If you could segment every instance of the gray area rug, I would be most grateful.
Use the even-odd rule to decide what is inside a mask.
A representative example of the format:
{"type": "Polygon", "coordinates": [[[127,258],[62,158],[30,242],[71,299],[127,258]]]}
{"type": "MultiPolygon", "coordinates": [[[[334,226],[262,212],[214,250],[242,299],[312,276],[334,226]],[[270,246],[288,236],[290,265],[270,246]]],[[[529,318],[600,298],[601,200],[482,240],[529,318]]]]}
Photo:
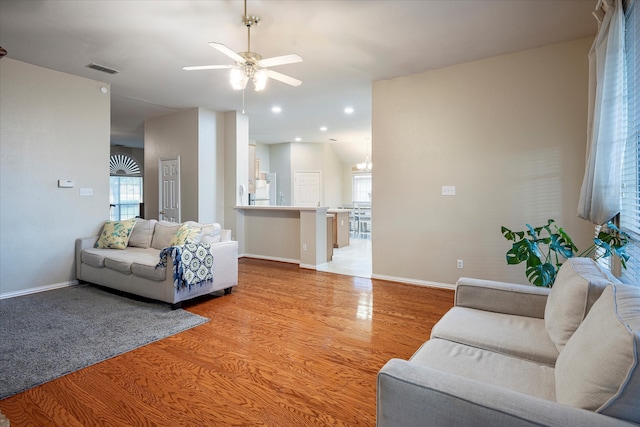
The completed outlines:
{"type": "Polygon", "coordinates": [[[201,324],[210,320],[180,309],[171,310],[169,304],[141,300],[119,295],[91,285],[78,285],[24,296],[0,300],[0,400],[59,377],[201,324]]]}

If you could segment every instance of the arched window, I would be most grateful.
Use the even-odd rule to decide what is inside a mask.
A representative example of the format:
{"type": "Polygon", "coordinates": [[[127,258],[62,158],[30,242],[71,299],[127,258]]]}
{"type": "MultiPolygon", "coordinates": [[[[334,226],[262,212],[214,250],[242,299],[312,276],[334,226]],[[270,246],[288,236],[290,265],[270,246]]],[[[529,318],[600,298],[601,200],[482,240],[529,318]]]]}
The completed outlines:
{"type": "Polygon", "coordinates": [[[142,172],[138,163],[135,159],[125,154],[113,154],[110,158],[110,176],[120,176],[124,175],[129,176],[142,176],[142,172]]]}
{"type": "Polygon", "coordinates": [[[142,171],[138,162],[130,156],[125,154],[113,154],[110,158],[110,216],[111,220],[121,220],[143,216],[144,212],[141,212],[141,205],[143,202],[143,184],[142,171]]]}

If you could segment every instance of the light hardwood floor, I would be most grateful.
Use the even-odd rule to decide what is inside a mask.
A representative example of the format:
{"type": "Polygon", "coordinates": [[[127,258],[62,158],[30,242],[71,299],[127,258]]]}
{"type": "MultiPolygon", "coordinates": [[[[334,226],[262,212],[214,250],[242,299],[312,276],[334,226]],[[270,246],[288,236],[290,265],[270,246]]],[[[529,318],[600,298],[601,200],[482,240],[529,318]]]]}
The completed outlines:
{"type": "Polygon", "coordinates": [[[14,426],[348,426],[375,426],[376,373],[391,358],[408,358],[429,336],[431,327],[453,304],[453,291],[360,278],[302,269],[295,265],[241,258],[239,265],[239,285],[230,296],[203,299],[184,308],[212,319],[208,323],[79,371],[0,401],[0,409],[14,426]]]}

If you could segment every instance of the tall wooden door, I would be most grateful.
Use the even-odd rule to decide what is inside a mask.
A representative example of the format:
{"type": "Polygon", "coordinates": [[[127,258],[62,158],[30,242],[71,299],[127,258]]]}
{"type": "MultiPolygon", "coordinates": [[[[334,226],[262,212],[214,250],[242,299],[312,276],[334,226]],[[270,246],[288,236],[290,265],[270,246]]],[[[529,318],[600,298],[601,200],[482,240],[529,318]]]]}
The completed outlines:
{"type": "Polygon", "coordinates": [[[159,193],[159,219],[174,222],[181,222],[180,199],[180,156],[176,158],[159,159],[159,180],[160,184],[159,193]]]}
{"type": "Polygon", "coordinates": [[[321,171],[294,171],[294,206],[302,206],[311,207],[320,206],[321,198],[320,199],[321,189],[321,171]]]}

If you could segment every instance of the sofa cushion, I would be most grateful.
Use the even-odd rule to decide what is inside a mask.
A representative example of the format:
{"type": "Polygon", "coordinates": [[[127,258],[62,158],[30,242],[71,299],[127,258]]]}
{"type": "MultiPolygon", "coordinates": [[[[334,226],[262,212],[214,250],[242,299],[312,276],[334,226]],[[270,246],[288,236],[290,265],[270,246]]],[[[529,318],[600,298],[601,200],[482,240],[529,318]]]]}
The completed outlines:
{"type": "Polygon", "coordinates": [[[160,221],[155,224],[151,247],[155,249],[162,249],[170,246],[171,239],[172,239],[182,224],[165,221],[160,221]]]}
{"type": "Polygon", "coordinates": [[[105,268],[109,268],[109,269],[117,271],[124,274],[131,274],[131,265],[132,263],[130,259],[124,258],[115,258],[105,257],[105,268]]]}
{"type": "Polygon", "coordinates": [[[167,267],[157,267],[154,265],[150,265],[147,263],[143,263],[133,262],[131,265],[131,271],[133,275],[143,278],[155,281],[165,281],[166,276],[167,267]]]}
{"type": "Polygon", "coordinates": [[[131,247],[150,248],[154,230],[157,220],[152,219],[152,220],[137,219],[128,241],[128,246],[131,247]]]}
{"type": "Polygon", "coordinates": [[[159,251],[152,249],[135,248],[135,247],[121,251],[105,250],[102,254],[104,257],[104,266],[107,268],[118,271],[125,274],[131,274],[132,272],[131,267],[133,262],[151,263],[155,262],[157,265],[159,258],[159,251]]]}
{"type": "Polygon", "coordinates": [[[637,401],[640,394],[640,370],[638,358],[640,347],[640,287],[621,284],[613,284],[606,288],[585,319],[567,343],[558,359],[556,367],[556,389],[557,401],[564,404],[597,412],[614,417],[640,423],[640,406],[637,401]]]}
{"type": "Polygon", "coordinates": [[[545,309],[545,325],[550,338],[560,352],[588,313],[591,307],[601,294],[605,287],[612,283],[619,282],[613,275],[599,266],[596,262],[589,258],[569,258],[561,267],[555,282],[548,297],[545,309]]]}
{"type": "Polygon", "coordinates": [[[136,221],[135,219],[129,219],[131,220],[117,221],[106,220],[104,224],[101,233],[95,245],[96,248],[125,249],[127,245],[130,235],[136,221]]]}
{"type": "Polygon", "coordinates": [[[106,253],[111,250],[103,249],[87,248],[82,251],[81,256],[81,262],[90,265],[94,267],[100,268],[104,267],[104,261],[106,253]]]}
{"type": "Polygon", "coordinates": [[[485,383],[491,384],[536,397],[548,400],[555,401],[555,387],[554,368],[526,360],[441,339],[431,339],[422,345],[411,358],[411,362],[485,383]]]}
{"type": "Polygon", "coordinates": [[[175,234],[170,241],[169,246],[182,246],[188,243],[199,243],[202,235],[202,227],[193,222],[186,222],[179,227],[175,234]]]}
{"type": "Polygon", "coordinates": [[[543,319],[492,312],[463,307],[453,307],[440,319],[432,329],[431,338],[439,338],[533,361],[554,367],[558,355],[558,351],[548,336],[543,319]]]}

